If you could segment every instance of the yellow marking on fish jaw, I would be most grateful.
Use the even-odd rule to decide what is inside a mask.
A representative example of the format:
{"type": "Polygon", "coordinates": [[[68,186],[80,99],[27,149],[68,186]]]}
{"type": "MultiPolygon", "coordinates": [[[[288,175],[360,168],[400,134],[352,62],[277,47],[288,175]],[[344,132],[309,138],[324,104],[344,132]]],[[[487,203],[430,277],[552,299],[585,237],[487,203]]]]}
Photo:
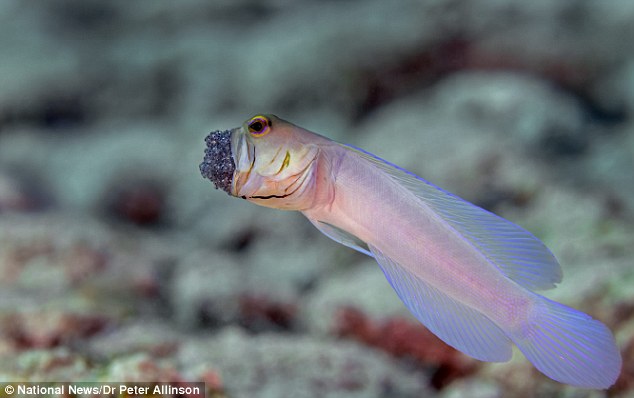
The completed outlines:
{"type": "Polygon", "coordinates": [[[284,149],[281,147],[279,148],[278,149],[275,154],[272,158],[268,165],[272,165],[274,163],[282,149],[284,149]]]}
{"type": "Polygon", "coordinates": [[[278,174],[282,172],[284,168],[288,167],[290,163],[291,157],[290,153],[287,149],[285,157],[280,167],[280,168],[276,174],[278,174]]]}

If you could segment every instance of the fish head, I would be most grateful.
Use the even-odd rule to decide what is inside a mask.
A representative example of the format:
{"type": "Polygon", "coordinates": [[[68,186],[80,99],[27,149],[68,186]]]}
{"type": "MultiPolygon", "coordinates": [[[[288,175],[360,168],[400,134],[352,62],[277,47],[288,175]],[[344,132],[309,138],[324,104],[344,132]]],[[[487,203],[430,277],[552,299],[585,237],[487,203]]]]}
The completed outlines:
{"type": "Polygon", "coordinates": [[[252,116],[239,127],[229,130],[211,132],[206,140],[207,146],[204,160],[200,167],[202,175],[212,181],[219,188],[233,196],[242,198],[263,206],[291,210],[304,210],[310,206],[314,192],[316,165],[319,154],[319,148],[313,140],[316,135],[300,128],[273,115],[261,115],[252,116]]]}

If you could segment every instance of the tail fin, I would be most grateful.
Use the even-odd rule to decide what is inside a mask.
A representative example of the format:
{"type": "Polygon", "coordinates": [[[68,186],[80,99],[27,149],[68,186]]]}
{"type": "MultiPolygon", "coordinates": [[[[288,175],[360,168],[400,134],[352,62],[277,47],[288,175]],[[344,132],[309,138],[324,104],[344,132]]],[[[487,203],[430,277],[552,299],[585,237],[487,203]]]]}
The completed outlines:
{"type": "Polygon", "coordinates": [[[528,326],[519,333],[510,336],[514,342],[535,367],[549,377],[560,382],[584,388],[605,389],[613,385],[621,371],[622,360],[613,335],[604,324],[577,310],[549,300],[540,300],[539,310],[535,312],[528,326]]]}

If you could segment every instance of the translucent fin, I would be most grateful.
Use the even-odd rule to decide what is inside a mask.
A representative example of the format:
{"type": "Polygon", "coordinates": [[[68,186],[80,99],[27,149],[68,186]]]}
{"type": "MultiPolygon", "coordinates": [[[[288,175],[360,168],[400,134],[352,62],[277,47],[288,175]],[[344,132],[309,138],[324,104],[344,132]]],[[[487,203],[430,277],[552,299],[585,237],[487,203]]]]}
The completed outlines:
{"type": "Polygon", "coordinates": [[[494,214],[472,204],[442,189],[411,173],[358,148],[346,146],[378,167],[416,196],[423,204],[428,206],[433,210],[456,231],[478,249],[506,276],[529,290],[543,290],[553,288],[562,278],[561,268],[553,255],[545,245],[528,231],[494,214]]]}
{"type": "Polygon", "coordinates": [[[612,334],[604,324],[579,311],[544,298],[536,315],[531,318],[530,322],[521,335],[511,336],[518,347],[537,369],[556,381],[586,388],[604,389],[614,384],[621,371],[622,359],[612,334]]]}
{"type": "Polygon", "coordinates": [[[343,230],[328,223],[308,218],[311,223],[321,232],[328,237],[337,242],[362,253],[372,257],[373,255],[368,249],[366,244],[355,236],[343,230]]]}
{"type": "Polygon", "coordinates": [[[509,360],[512,355],[511,343],[503,331],[490,320],[479,312],[455,300],[408,272],[405,268],[388,258],[375,247],[369,246],[388,280],[408,309],[431,331],[449,345],[475,358],[483,361],[504,362],[509,360]]]}

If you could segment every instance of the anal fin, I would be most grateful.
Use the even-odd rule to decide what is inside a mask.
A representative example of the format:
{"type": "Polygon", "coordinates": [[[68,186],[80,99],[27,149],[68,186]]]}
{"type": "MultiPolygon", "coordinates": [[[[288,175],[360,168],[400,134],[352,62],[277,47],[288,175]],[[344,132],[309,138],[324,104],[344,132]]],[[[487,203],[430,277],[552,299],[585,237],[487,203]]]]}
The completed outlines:
{"type": "Polygon", "coordinates": [[[508,361],[512,355],[511,341],[506,335],[494,322],[478,311],[454,299],[412,274],[404,267],[383,254],[380,250],[370,245],[370,250],[381,267],[388,280],[408,309],[432,332],[449,345],[470,356],[483,361],[500,362],[508,361]]]}

